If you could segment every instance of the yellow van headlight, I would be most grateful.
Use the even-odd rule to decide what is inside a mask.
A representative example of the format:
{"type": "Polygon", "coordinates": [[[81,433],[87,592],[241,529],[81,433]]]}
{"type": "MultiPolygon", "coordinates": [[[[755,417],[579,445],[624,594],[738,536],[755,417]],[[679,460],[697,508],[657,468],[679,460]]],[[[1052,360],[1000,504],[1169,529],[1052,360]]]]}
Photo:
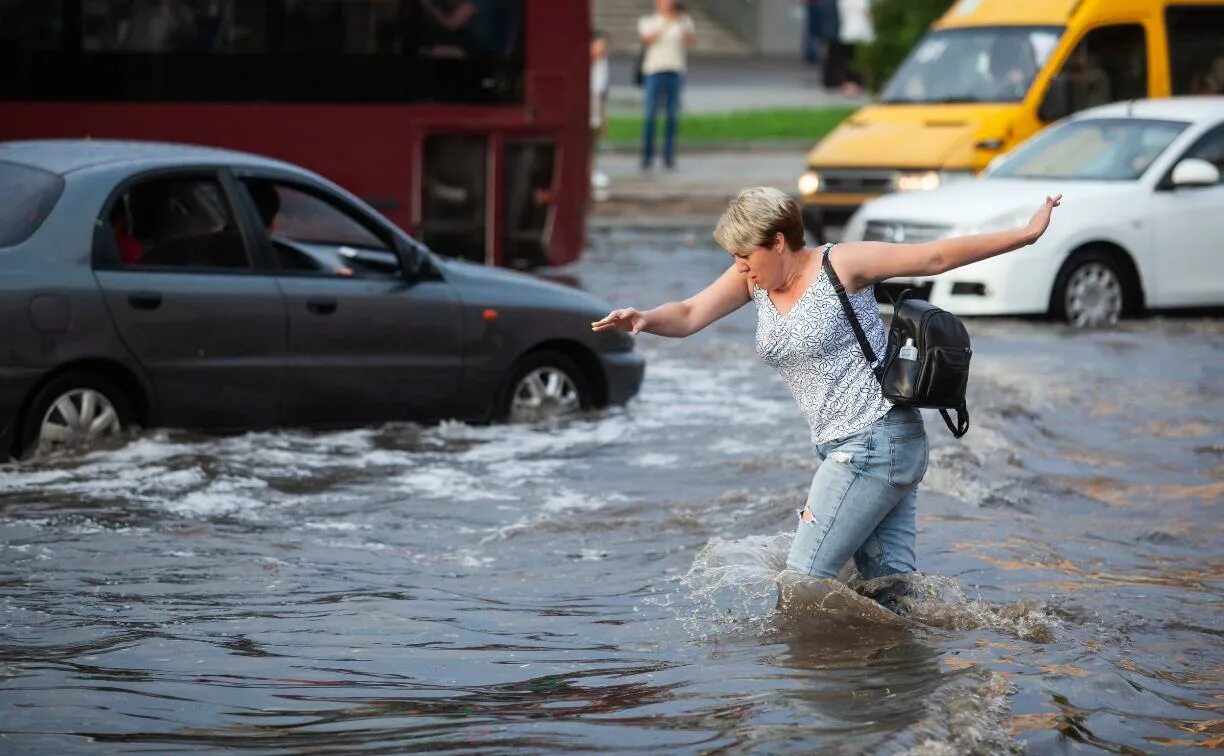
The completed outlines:
{"type": "Polygon", "coordinates": [[[894,185],[897,191],[928,191],[936,188],[941,184],[939,172],[933,171],[923,171],[921,172],[902,172],[897,174],[894,180],[894,185]]]}
{"type": "Polygon", "coordinates": [[[822,182],[820,174],[815,171],[809,170],[802,175],[798,180],[798,188],[800,193],[805,196],[818,193],[821,188],[822,182]]]}
{"type": "Polygon", "coordinates": [[[899,172],[894,179],[894,188],[898,191],[927,191],[961,180],[972,178],[972,171],[933,171],[899,172]]]}

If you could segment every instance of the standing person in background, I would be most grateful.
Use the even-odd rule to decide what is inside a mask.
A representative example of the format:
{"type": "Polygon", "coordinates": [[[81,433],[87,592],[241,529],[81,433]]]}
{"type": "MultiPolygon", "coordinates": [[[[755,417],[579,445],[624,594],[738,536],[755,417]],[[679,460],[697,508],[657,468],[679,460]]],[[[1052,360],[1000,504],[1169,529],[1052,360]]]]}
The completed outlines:
{"type": "Polygon", "coordinates": [[[666,112],[664,129],[663,160],[666,168],[671,169],[675,166],[675,144],[687,50],[695,41],[695,29],[691,18],[682,9],[676,0],[655,0],[656,13],[639,19],[638,32],[645,51],[642,66],[644,77],[644,104],[645,110],[642,161],[642,170],[650,170],[654,161],[655,116],[661,102],[665,102],[666,112]]]}
{"type": "Polygon", "coordinates": [[[803,41],[805,61],[811,64],[827,64],[830,43],[836,41],[838,23],[837,0],[806,0],[805,32],[803,41]]]}
{"type": "Polygon", "coordinates": [[[854,68],[853,61],[857,45],[868,44],[875,40],[874,27],[871,11],[871,0],[837,0],[839,21],[837,46],[839,57],[839,85],[845,95],[852,96],[859,94],[864,83],[862,75],[854,68]]]}
{"type": "Polygon", "coordinates": [[[591,58],[590,81],[590,121],[591,133],[590,150],[592,195],[597,199],[599,194],[606,190],[609,182],[607,176],[597,170],[597,159],[600,138],[605,134],[607,125],[606,106],[610,84],[608,56],[609,38],[605,31],[593,30],[590,49],[591,58]]]}

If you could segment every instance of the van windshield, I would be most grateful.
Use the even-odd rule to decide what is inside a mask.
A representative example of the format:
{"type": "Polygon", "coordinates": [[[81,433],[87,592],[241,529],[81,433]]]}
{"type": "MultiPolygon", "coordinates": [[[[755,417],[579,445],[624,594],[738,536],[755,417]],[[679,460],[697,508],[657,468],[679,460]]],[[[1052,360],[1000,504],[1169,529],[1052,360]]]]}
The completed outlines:
{"type": "Polygon", "coordinates": [[[1054,49],[1063,31],[1062,27],[1009,27],[979,27],[931,31],[925,36],[907,57],[889,84],[881,99],[882,103],[940,103],[1017,102],[1022,99],[1054,49]]]}
{"type": "Polygon", "coordinates": [[[1027,143],[1007,157],[989,173],[989,178],[1058,179],[1098,181],[1131,181],[1140,177],[1189,124],[1182,122],[1133,118],[1093,118],[1069,122],[1049,130],[1027,143]]]}

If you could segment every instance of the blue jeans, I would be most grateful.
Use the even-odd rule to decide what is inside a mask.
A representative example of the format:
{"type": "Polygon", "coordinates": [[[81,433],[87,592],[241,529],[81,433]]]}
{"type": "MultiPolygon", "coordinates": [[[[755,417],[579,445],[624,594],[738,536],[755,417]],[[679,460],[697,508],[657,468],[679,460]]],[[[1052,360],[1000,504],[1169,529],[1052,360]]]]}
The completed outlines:
{"type": "Polygon", "coordinates": [[[888,414],[860,432],[816,446],[821,463],[814,476],[806,508],[812,516],[809,522],[801,509],[798,530],[786,563],[789,568],[818,578],[834,578],[852,555],[861,576],[868,579],[915,570],[915,509],[917,488],[925,473],[928,460],[928,444],[920,412],[913,407],[895,406],[888,414]]]}
{"type": "Polygon", "coordinates": [[[661,102],[665,100],[666,114],[664,126],[663,159],[666,166],[670,167],[674,165],[674,151],[680,106],[680,97],[683,84],[683,74],[668,71],[651,74],[644,78],[644,103],[645,107],[642,160],[643,167],[649,168],[653,162],[656,125],[656,113],[661,102]]]}

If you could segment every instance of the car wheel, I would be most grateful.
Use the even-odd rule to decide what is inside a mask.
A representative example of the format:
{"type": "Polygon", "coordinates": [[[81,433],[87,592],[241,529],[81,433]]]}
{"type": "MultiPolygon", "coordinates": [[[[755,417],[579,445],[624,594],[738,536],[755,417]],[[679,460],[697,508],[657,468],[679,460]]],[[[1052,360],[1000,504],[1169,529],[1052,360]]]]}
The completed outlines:
{"type": "Polygon", "coordinates": [[[1098,328],[1116,325],[1119,319],[1131,311],[1134,297],[1129,278],[1114,254],[1100,251],[1086,251],[1072,256],[1064,265],[1057,279],[1051,303],[1052,314],[1077,328],[1098,328]]]}
{"type": "Polygon", "coordinates": [[[528,355],[517,364],[504,393],[500,416],[511,423],[532,422],[575,414],[590,407],[590,391],[585,375],[573,360],[563,354],[555,352],[536,352],[528,355]]]}
{"type": "Polygon", "coordinates": [[[86,449],[106,438],[116,436],[131,424],[130,401],[116,383],[103,375],[86,372],[75,372],[58,376],[41,388],[31,401],[24,418],[19,442],[18,455],[23,458],[47,455],[63,449],[74,448],[86,449]]]}

